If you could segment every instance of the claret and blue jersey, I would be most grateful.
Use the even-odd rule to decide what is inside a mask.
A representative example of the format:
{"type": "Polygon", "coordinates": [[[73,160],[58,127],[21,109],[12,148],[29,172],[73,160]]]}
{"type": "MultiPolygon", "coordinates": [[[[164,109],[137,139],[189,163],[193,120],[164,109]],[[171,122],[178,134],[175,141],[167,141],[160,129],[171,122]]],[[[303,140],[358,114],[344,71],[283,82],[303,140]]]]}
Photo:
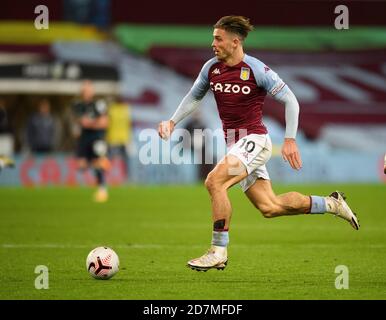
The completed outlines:
{"type": "Polygon", "coordinates": [[[219,114],[222,123],[225,136],[226,138],[228,130],[246,130],[248,134],[266,134],[267,130],[262,121],[262,110],[266,93],[278,98],[285,94],[289,89],[276,73],[259,60],[255,58],[245,54],[243,60],[239,64],[232,66],[228,66],[215,57],[206,62],[192,88],[191,93],[194,99],[201,100],[210,88],[213,93],[216,101],[219,114]]]}

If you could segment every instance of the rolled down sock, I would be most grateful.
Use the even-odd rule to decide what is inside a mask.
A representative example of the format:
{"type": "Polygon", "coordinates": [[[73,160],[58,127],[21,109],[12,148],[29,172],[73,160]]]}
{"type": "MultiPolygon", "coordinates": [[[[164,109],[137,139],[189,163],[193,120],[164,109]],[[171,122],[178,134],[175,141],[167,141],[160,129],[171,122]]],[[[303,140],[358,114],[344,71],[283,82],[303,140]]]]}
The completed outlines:
{"type": "Polygon", "coordinates": [[[229,241],[229,232],[227,231],[213,231],[212,236],[212,240],[211,244],[217,246],[225,247],[228,245],[229,241]]]}
{"type": "Polygon", "coordinates": [[[310,213],[313,214],[322,214],[326,212],[327,212],[327,207],[325,198],[320,196],[311,196],[311,208],[310,213]]]}

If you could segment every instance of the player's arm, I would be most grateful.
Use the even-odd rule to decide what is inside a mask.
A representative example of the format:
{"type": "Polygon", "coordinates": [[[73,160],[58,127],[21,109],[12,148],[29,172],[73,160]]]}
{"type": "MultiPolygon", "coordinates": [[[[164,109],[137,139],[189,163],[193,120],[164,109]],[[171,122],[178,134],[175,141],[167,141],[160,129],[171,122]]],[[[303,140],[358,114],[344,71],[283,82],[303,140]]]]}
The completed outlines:
{"type": "Polygon", "coordinates": [[[108,127],[109,121],[108,116],[104,114],[105,115],[101,115],[94,119],[87,118],[85,120],[87,124],[89,129],[99,130],[100,129],[105,129],[108,127]]]}
{"type": "Polygon", "coordinates": [[[183,99],[173,115],[170,120],[162,121],[159,125],[158,131],[161,138],[167,140],[170,136],[174,129],[176,125],[184,119],[190,114],[199,106],[200,100],[196,98],[192,92],[193,87],[189,92],[183,99]]]}
{"type": "Polygon", "coordinates": [[[286,92],[278,96],[274,96],[275,100],[285,105],[285,116],[286,126],[284,142],[282,148],[282,155],[284,160],[289,162],[292,168],[298,170],[302,167],[302,162],[300,154],[296,142],[296,135],[298,126],[299,106],[298,102],[295,96],[291,90],[286,86],[286,92]]]}
{"type": "Polygon", "coordinates": [[[107,105],[105,101],[103,100],[100,100],[96,101],[96,111],[97,117],[93,118],[86,116],[81,117],[80,121],[83,128],[91,129],[96,130],[100,130],[107,129],[107,128],[109,124],[109,120],[107,112],[107,105]]]}
{"type": "Polygon", "coordinates": [[[106,129],[108,125],[108,116],[106,115],[101,115],[96,118],[91,118],[88,116],[82,116],[79,120],[80,125],[84,128],[87,129],[99,130],[100,129],[106,129]]]}
{"type": "Polygon", "coordinates": [[[284,141],[282,148],[282,155],[284,160],[289,162],[292,168],[298,170],[302,167],[301,157],[296,142],[296,135],[298,126],[299,106],[297,99],[291,90],[275,72],[256,59],[251,61],[251,63],[255,76],[257,84],[262,87],[277,101],[285,106],[285,117],[286,125],[284,141]]]}
{"type": "Polygon", "coordinates": [[[71,106],[71,111],[69,115],[72,126],[71,127],[71,132],[74,138],[79,138],[79,137],[81,134],[82,127],[81,122],[82,114],[80,105],[78,102],[74,102],[71,106]]]}
{"type": "Polygon", "coordinates": [[[75,122],[78,125],[82,128],[89,128],[91,125],[91,121],[92,119],[85,114],[84,109],[84,108],[81,102],[75,102],[72,106],[72,111],[71,116],[72,118],[75,122]]]}
{"type": "Polygon", "coordinates": [[[158,130],[159,136],[163,139],[167,140],[170,136],[174,130],[175,126],[189,115],[195,110],[196,110],[209,88],[208,71],[214,59],[210,59],[203,67],[199,75],[188,93],[182,100],[172,117],[166,121],[162,121],[159,125],[158,130]]]}

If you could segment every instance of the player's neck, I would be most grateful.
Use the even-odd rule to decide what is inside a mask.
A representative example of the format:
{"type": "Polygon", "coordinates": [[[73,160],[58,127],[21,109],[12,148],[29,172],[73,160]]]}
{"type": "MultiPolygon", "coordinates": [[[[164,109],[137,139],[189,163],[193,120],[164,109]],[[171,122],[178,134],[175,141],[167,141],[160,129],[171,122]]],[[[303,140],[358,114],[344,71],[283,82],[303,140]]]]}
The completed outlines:
{"type": "Polygon", "coordinates": [[[244,57],[244,53],[242,48],[239,48],[241,49],[237,51],[225,61],[224,60],[224,64],[231,67],[232,66],[234,66],[238,64],[242,61],[243,61],[244,57]]]}

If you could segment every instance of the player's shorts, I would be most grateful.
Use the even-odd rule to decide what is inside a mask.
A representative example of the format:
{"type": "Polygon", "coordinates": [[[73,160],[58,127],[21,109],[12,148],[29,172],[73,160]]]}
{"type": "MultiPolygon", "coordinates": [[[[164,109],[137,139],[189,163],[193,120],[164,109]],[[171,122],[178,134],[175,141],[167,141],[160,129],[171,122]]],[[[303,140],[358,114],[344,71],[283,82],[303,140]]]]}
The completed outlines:
{"type": "Polygon", "coordinates": [[[79,140],[76,151],[76,156],[79,158],[84,158],[90,161],[103,157],[107,155],[107,142],[103,139],[97,136],[82,135],[79,140]]]}
{"type": "Polygon", "coordinates": [[[272,152],[272,143],[268,134],[250,134],[240,140],[230,148],[227,154],[235,155],[244,165],[249,175],[239,183],[244,193],[260,178],[266,180],[270,180],[268,172],[265,164],[267,163],[271,156],[272,152]]]}

